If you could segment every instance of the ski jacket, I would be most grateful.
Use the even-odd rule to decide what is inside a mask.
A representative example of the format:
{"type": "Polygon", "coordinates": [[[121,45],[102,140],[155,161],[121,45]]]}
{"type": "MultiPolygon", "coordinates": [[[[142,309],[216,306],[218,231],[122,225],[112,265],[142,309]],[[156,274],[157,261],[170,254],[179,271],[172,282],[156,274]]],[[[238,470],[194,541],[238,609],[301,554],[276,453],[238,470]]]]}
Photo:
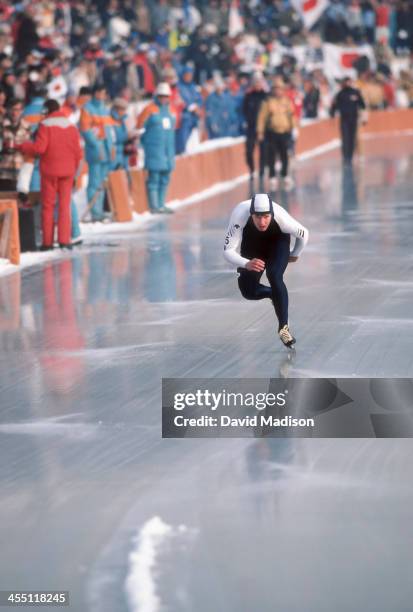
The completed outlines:
{"type": "Polygon", "coordinates": [[[145,157],[145,168],[150,171],[171,171],[175,165],[175,117],[171,112],[168,105],[160,105],[156,99],[145,108],[139,116],[137,125],[139,129],[144,129],[144,133],[141,137],[141,143],[144,149],[145,157]]]}
{"type": "Polygon", "coordinates": [[[40,173],[49,176],[58,176],[62,177],[71,176],[75,176],[82,156],[82,151],[80,143],[80,138],[78,129],[72,124],[62,111],[59,110],[49,115],[41,122],[34,142],[27,142],[16,147],[25,154],[32,155],[40,158],[40,173]]]}

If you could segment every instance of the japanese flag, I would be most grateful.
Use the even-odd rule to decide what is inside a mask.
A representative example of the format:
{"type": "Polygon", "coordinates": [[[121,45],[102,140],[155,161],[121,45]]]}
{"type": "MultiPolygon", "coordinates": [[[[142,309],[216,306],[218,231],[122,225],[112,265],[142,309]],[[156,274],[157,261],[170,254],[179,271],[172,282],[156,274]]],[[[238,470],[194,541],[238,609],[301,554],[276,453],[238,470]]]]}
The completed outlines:
{"type": "Polygon", "coordinates": [[[313,26],[320,17],[329,4],[329,0],[292,0],[293,5],[297,12],[300,14],[306,28],[309,29],[313,26]]]}
{"type": "Polygon", "coordinates": [[[60,104],[64,101],[67,95],[68,91],[67,84],[63,76],[59,75],[52,80],[48,85],[47,89],[48,97],[57,100],[60,104]]]}
{"type": "Polygon", "coordinates": [[[347,76],[356,77],[356,72],[353,66],[355,61],[364,56],[368,58],[371,68],[375,70],[376,64],[373,50],[370,45],[362,45],[354,47],[346,47],[325,43],[323,46],[323,52],[324,60],[323,67],[325,75],[330,79],[338,79],[347,76]]]}

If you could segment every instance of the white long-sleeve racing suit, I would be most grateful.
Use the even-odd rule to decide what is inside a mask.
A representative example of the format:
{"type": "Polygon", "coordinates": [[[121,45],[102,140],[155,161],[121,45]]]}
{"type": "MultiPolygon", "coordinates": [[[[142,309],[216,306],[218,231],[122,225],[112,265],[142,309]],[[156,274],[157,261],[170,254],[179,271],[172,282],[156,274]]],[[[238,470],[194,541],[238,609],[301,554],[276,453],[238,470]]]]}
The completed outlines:
{"type": "MultiPolygon", "coordinates": [[[[224,258],[235,267],[244,269],[249,260],[240,254],[243,231],[247,223],[250,216],[250,212],[251,200],[245,200],[236,206],[232,213],[225,239],[224,250],[224,258]]],[[[283,233],[289,234],[295,238],[295,244],[289,256],[297,257],[304,248],[308,240],[309,234],[308,230],[291,216],[287,211],[273,201],[274,219],[283,233]]]]}

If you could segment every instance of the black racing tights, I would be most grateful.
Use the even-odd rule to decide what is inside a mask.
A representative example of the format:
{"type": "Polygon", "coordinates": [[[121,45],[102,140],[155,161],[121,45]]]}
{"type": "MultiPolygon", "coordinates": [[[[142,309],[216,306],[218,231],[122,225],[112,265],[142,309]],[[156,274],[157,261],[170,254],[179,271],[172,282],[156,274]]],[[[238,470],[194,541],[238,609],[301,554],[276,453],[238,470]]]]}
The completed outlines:
{"type": "Polygon", "coordinates": [[[260,283],[263,272],[259,272],[249,271],[239,267],[239,276],[238,280],[239,288],[243,297],[249,300],[260,300],[266,298],[271,298],[279,324],[279,330],[288,323],[288,292],[283,279],[284,272],[288,264],[288,260],[290,255],[290,234],[281,234],[274,242],[267,257],[255,256],[260,259],[264,259],[266,266],[265,272],[271,287],[266,286],[260,283]]]}

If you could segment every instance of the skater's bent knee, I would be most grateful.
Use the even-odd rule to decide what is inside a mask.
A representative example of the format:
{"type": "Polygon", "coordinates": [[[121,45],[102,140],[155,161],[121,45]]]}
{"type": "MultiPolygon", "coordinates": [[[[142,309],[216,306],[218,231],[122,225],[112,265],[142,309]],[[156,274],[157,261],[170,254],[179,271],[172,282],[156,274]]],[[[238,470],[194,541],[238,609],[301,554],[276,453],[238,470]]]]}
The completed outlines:
{"type": "Polygon", "coordinates": [[[249,300],[253,300],[258,299],[257,291],[255,287],[252,287],[247,284],[247,285],[239,281],[238,282],[239,289],[241,293],[241,294],[245,299],[249,300]]]}
{"type": "Polygon", "coordinates": [[[246,299],[248,300],[252,300],[257,299],[256,292],[244,287],[239,286],[240,291],[242,296],[246,299]]]}

